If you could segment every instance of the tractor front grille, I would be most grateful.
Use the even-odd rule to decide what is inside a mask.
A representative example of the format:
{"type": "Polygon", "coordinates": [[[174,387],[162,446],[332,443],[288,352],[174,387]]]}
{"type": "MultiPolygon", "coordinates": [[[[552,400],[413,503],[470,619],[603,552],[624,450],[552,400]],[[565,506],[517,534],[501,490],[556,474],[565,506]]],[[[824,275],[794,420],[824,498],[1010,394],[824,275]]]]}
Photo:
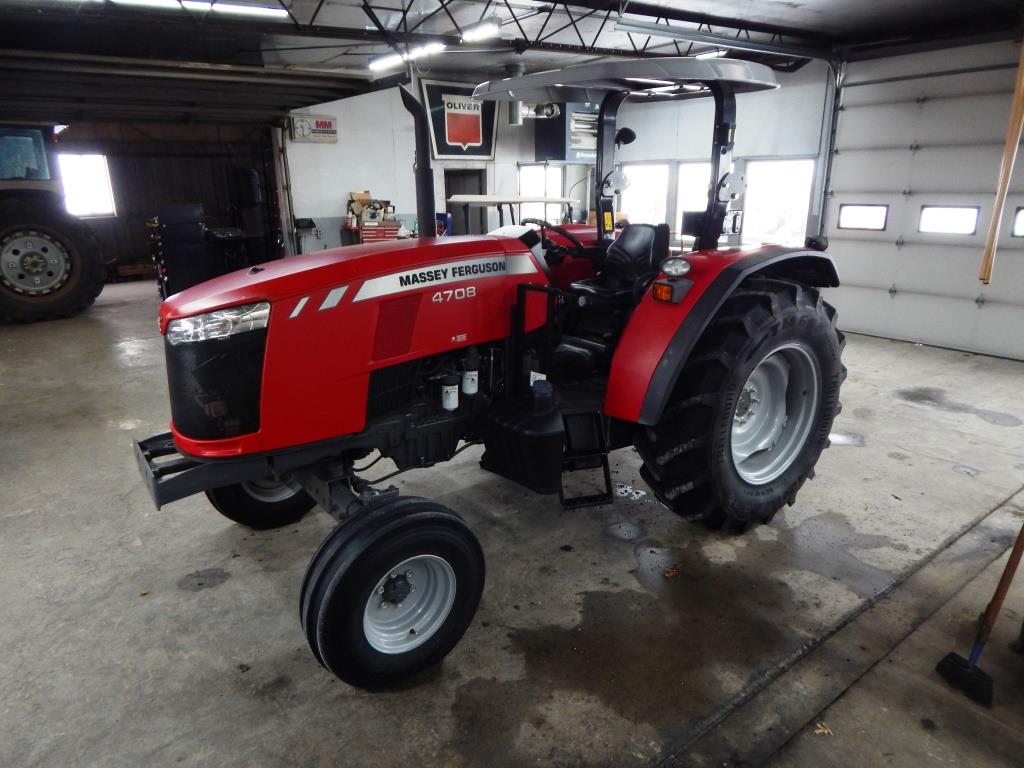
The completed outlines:
{"type": "Polygon", "coordinates": [[[266,329],[237,334],[227,338],[171,345],[165,340],[165,354],[173,425],[177,432],[186,437],[198,440],[213,440],[233,437],[257,431],[259,427],[260,395],[266,336],[266,329]]]}

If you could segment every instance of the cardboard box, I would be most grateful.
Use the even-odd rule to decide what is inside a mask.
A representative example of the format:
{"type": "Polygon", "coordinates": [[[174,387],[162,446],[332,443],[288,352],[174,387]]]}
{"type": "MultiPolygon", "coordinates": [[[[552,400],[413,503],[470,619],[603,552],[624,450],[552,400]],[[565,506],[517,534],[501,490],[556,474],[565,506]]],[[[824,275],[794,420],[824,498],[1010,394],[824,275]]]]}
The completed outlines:
{"type": "Polygon", "coordinates": [[[360,192],[350,192],[349,198],[348,209],[357,216],[360,216],[366,206],[368,206],[372,199],[372,196],[368,190],[360,192]]]}

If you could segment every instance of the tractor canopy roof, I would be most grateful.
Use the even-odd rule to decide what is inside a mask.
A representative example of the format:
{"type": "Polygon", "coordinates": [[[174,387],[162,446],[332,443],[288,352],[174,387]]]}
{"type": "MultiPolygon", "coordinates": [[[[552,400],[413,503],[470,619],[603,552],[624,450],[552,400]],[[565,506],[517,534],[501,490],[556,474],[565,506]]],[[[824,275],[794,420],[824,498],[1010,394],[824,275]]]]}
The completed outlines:
{"type": "Polygon", "coordinates": [[[707,84],[720,83],[727,86],[735,93],[774,89],[778,84],[771,69],[765,65],[732,59],[699,59],[687,57],[665,57],[653,59],[601,61],[570,66],[560,69],[484,82],[477,86],[473,95],[477,99],[499,101],[570,102],[599,102],[608,92],[626,92],[652,100],[669,100],[708,95],[707,84]]]}

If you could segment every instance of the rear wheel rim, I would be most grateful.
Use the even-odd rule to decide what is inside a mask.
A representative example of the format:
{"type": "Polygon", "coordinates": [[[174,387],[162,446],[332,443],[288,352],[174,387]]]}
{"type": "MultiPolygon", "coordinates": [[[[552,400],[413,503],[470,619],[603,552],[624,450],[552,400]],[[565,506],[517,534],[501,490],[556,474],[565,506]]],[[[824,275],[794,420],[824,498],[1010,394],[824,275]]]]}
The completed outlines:
{"type": "Polygon", "coordinates": [[[423,554],[407,558],[388,570],[371,591],[363,613],[363,630],[367,643],[376,651],[389,655],[405,653],[418,647],[434,636],[447,619],[455,600],[457,584],[454,568],[440,556],[423,554]]]}
{"type": "Polygon", "coordinates": [[[814,354],[803,344],[794,342],[777,347],[766,355],[750,374],[740,392],[732,417],[731,450],[734,468],[743,480],[752,485],[766,485],[786,472],[800,455],[813,427],[820,398],[820,369],[814,354]]]}
{"type": "Polygon", "coordinates": [[[54,236],[34,230],[22,230],[14,232],[0,240],[0,279],[5,287],[19,294],[34,296],[52,293],[66,283],[71,273],[71,259],[67,248],[54,236]]]}
{"type": "Polygon", "coordinates": [[[296,483],[280,482],[258,480],[256,481],[246,481],[241,484],[242,489],[250,496],[256,500],[265,503],[280,503],[293,497],[301,490],[301,486],[296,483]]]}

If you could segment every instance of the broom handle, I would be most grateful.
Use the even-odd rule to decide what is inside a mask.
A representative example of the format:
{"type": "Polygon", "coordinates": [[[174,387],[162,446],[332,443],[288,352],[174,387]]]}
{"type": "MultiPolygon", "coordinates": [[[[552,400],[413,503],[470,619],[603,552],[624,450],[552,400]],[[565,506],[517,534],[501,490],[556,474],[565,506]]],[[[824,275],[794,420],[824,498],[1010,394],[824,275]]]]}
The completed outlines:
{"type": "MultiPolygon", "coordinates": [[[[1022,526],[994,594],[986,609],[975,646],[983,646],[987,641],[1003,604],[1004,600],[1024,552],[1024,526],[1022,526]]],[[[972,653],[971,667],[975,664],[974,651],[972,653]]]]}
{"type": "Polygon", "coordinates": [[[986,286],[991,281],[1001,222],[1009,185],[1013,172],[1016,154],[1024,126],[1024,42],[1022,42],[1015,86],[999,175],[992,214],[978,275],[978,279],[986,286]]]}

